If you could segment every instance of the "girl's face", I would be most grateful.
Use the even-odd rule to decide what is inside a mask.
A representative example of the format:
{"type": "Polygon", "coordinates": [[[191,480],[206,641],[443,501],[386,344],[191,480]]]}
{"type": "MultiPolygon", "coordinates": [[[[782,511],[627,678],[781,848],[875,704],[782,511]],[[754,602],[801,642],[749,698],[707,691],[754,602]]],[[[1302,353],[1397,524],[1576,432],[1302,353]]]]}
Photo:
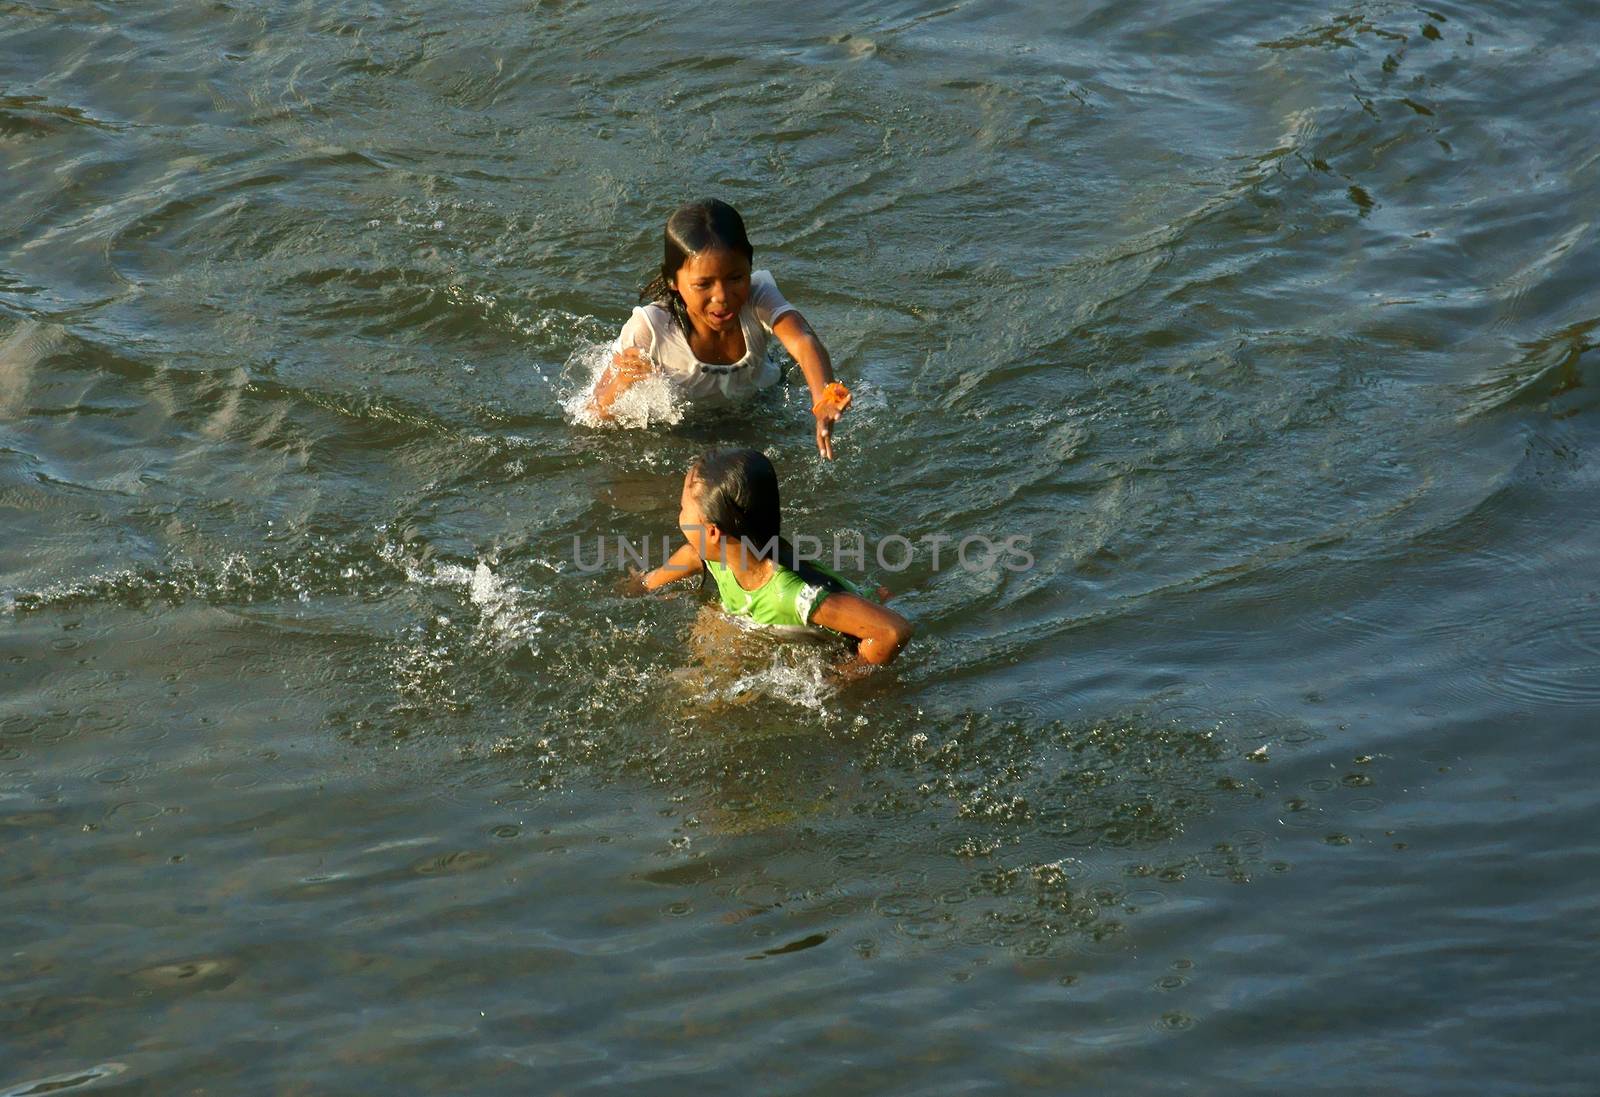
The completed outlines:
{"type": "Polygon", "coordinates": [[[749,294],[751,263],[743,254],[722,247],[713,247],[689,256],[674,276],[674,287],[683,299],[689,317],[697,329],[707,329],[718,334],[738,328],[740,312],[749,294]]]}
{"type": "Polygon", "coordinates": [[[685,478],[680,499],[679,527],[687,542],[695,547],[702,559],[714,559],[720,539],[720,530],[708,523],[698,498],[699,485],[691,471],[685,478]]]}

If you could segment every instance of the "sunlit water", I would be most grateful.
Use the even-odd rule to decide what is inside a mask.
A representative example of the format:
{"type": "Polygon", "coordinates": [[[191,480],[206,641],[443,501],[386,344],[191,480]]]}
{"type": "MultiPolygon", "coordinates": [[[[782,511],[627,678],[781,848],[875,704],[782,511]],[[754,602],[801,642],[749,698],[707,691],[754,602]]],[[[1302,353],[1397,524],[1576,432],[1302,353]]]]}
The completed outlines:
{"type": "Polygon", "coordinates": [[[110,5],[0,0],[0,1093],[657,1093],[1260,1092],[1585,1094],[1593,1091],[1600,808],[1600,465],[1594,12],[1583,5],[727,5],[110,5]],[[857,682],[838,676],[839,646],[775,643],[728,627],[693,589],[626,599],[618,567],[581,568],[577,545],[670,536],[686,464],[713,443],[763,446],[778,462],[791,534],[1027,539],[1031,568],[873,567],[919,632],[899,664],[857,682]],[[806,391],[792,383],[736,412],[700,413],[642,389],[609,427],[586,420],[580,395],[658,258],[660,224],[678,201],[708,192],[737,204],[779,285],[820,331],[856,395],[831,465],[816,460],[806,391]]]}

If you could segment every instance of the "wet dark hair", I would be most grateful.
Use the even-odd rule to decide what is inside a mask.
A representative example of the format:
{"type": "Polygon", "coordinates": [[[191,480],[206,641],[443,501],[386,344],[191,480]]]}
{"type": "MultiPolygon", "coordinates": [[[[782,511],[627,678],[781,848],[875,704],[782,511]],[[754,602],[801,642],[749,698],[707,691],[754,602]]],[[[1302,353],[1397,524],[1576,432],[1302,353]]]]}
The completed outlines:
{"type": "Polygon", "coordinates": [[[780,502],[776,471],[770,460],[757,449],[712,449],[699,456],[689,470],[695,495],[707,521],[720,529],[726,537],[742,539],[746,548],[760,558],[773,557],[778,564],[798,574],[804,582],[838,592],[846,589],[840,581],[799,558],[792,544],[780,535],[780,502]]]}
{"type": "Polygon", "coordinates": [[[753,252],[741,215],[730,205],[713,197],[684,204],[672,214],[665,227],[663,261],[658,275],[641,291],[640,302],[656,304],[666,309],[686,336],[692,331],[685,304],[675,287],[676,274],[690,256],[710,248],[722,247],[744,255],[753,264],[753,252]]]}

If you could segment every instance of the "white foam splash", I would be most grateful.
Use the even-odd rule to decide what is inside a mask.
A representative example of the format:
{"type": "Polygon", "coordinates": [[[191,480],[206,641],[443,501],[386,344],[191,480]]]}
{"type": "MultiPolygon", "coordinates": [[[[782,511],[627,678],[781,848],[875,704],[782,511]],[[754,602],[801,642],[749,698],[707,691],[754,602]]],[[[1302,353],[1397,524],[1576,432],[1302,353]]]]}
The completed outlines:
{"type": "Polygon", "coordinates": [[[837,694],[836,686],[826,678],[827,665],[820,652],[814,649],[800,652],[790,648],[774,654],[772,662],[762,669],[742,675],[721,692],[723,700],[745,700],[752,696],[763,696],[817,712],[827,712],[826,703],[837,694]]]}
{"type": "Polygon", "coordinates": [[[561,404],[569,419],[576,424],[591,427],[616,427],[635,429],[657,424],[674,425],[682,421],[687,406],[673,385],[664,375],[654,374],[632,385],[612,404],[610,419],[600,417],[591,405],[590,396],[611,358],[611,344],[593,344],[578,348],[568,363],[568,374],[579,379],[572,391],[561,397],[561,404]]]}
{"type": "MultiPolygon", "coordinates": [[[[486,562],[479,561],[465,581],[472,604],[479,608],[481,626],[486,634],[515,642],[521,642],[544,631],[541,622],[548,612],[524,605],[524,598],[529,592],[496,575],[486,562]]],[[[462,582],[460,573],[466,573],[466,568],[455,567],[451,576],[451,581],[462,582]]]]}
{"type": "Polygon", "coordinates": [[[430,565],[409,558],[396,546],[385,546],[380,551],[389,561],[403,568],[409,582],[427,586],[464,588],[471,603],[478,609],[480,634],[500,646],[525,642],[544,632],[542,621],[551,612],[526,604],[530,592],[497,575],[487,561],[480,560],[470,569],[462,565],[449,563],[430,565]]]}

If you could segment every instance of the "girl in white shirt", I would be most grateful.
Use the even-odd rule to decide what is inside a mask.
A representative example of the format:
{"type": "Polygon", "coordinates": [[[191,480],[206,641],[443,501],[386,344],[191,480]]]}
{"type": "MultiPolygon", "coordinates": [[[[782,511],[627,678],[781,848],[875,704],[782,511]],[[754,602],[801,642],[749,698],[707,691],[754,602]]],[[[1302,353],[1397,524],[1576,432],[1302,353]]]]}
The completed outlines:
{"type": "Polygon", "coordinates": [[[766,358],[768,338],[774,334],[798,363],[812,394],[819,454],[831,461],[833,426],[851,401],[824,399],[824,390],[834,379],[829,353],[801,314],[783,298],[768,270],[752,270],[753,251],[739,212],[724,202],[710,198],[682,206],[668,220],[664,236],[664,258],[660,272],[640,296],[647,304],[635,309],[613,345],[613,361],[597,381],[591,397],[595,413],[607,419],[617,398],[635,383],[657,371],[667,377],[684,397],[697,402],[736,402],[778,382],[780,370],[766,358]]]}

